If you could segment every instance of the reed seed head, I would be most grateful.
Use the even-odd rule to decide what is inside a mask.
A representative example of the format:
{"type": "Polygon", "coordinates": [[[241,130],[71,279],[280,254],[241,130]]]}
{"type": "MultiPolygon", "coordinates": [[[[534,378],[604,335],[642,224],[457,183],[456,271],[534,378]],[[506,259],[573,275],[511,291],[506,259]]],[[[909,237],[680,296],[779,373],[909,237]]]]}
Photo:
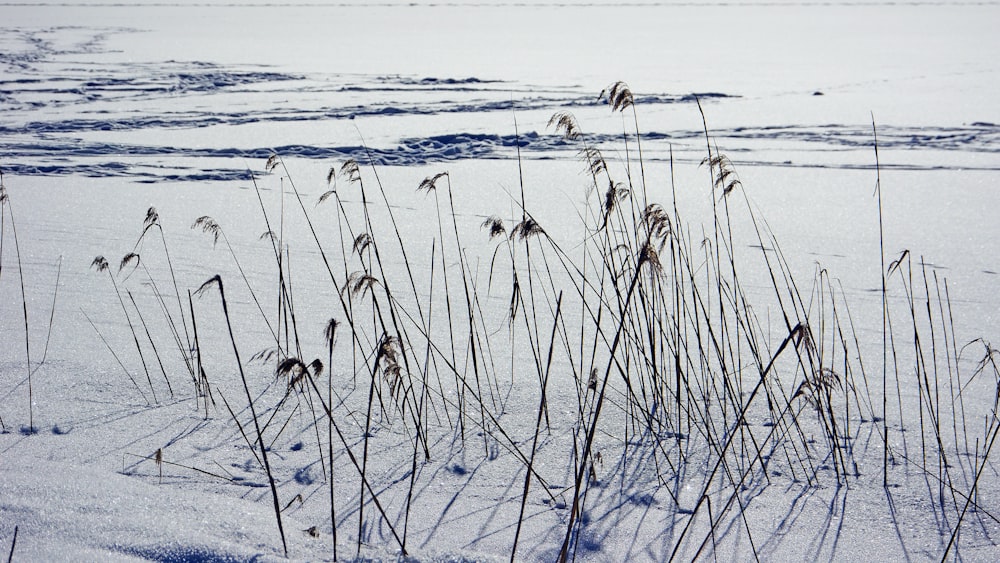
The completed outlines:
{"type": "Polygon", "coordinates": [[[324,202],[328,199],[333,196],[337,193],[335,188],[327,191],[322,194],[319,198],[317,204],[320,204],[324,202]]]}
{"type": "Polygon", "coordinates": [[[792,329],[791,334],[795,348],[801,352],[804,351],[808,352],[814,349],[814,341],[810,326],[800,323],[799,323],[792,329]]]}
{"type": "Polygon", "coordinates": [[[256,362],[267,363],[281,355],[280,349],[275,347],[267,348],[256,353],[250,358],[249,362],[251,363],[256,362]]]}
{"type": "Polygon", "coordinates": [[[156,208],[152,206],[148,208],[146,216],[144,220],[144,227],[148,229],[150,227],[159,224],[159,216],[156,208]]]}
{"type": "Polygon", "coordinates": [[[223,283],[220,275],[217,274],[202,284],[194,293],[194,295],[199,297],[211,287],[216,284],[222,291],[223,283]]]}
{"type": "Polygon", "coordinates": [[[397,363],[402,353],[402,348],[403,348],[401,340],[397,336],[384,335],[379,345],[378,356],[393,363],[397,363]]]}
{"type": "Polygon", "coordinates": [[[324,339],[330,349],[332,350],[335,341],[336,333],[338,327],[340,323],[337,319],[331,318],[328,322],[325,328],[324,333],[324,339]]]}
{"type": "Polygon", "coordinates": [[[595,147],[587,147],[581,151],[581,159],[587,163],[588,171],[592,176],[596,176],[601,173],[607,171],[607,164],[600,150],[595,147]]]}
{"type": "Polygon", "coordinates": [[[358,271],[349,275],[341,291],[342,294],[348,294],[354,297],[361,295],[370,290],[378,283],[378,280],[372,276],[364,272],[358,271]]]}
{"type": "Polygon", "coordinates": [[[347,159],[341,167],[340,172],[340,176],[345,177],[349,183],[355,183],[361,180],[359,163],[354,159],[347,159]]]}
{"type": "Polygon", "coordinates": [[[279,363],[275,371],[275,378],[280,379],[284,378],[287,379],[287,389],[290,391],[297,388],[301,389],[305,380],[309,367],[296,357],[289,357],[279,363]]]}
{"type": "Polygon", "coordinates": [[[93,268],[100,272],[104,271],[109,269],[109,265],[107,261],[104,256],[98,256],[93,259],[91,264],[91,268],[93,268]]]}
{"type": "Polygon", "coordinates": [[[909,255],[909,249],[904,249],[900,255],[896,260],[892,261],[887,269],[887,275],[891,275],[900,267],[903,262],[909,255]]]}
{"type": "Polygon", "coordinates": [[[262,233],[258,238],[258,240],[270,239],[272,243],[277,243],[278,239],[277,235],[273,231],[269,230],[262,233]]]}
{"type": "Polygon", "coordinates": [[[401,340],[397,336],[383,335],[379,345],[376,357],[376,365],[381,364],[383,377],[390,387],[390,395],[396,399],[397,392],[403,388],[403,382],[402,378],[403,370],[400,364],[403,353],[403,345],[401,340]]]}
{"type": "Polygon", "coordinates": [[[529,217],[526,217],[511,230],[510,239],[518,238],[521,240],[525,240],[531,237],[544,234],[544,231],[540,225],[533,219],[529,217]]]}
{"type": "Polygon", "coordinates": [[[606,217],[612,213],[616,207],[619,201],[623,201],[628,198],[630,194],[630,190],[622,182],[614,183],[609,182],[608,190],[605,193],[604,204],[606,217]]]}
{"type": "Polygon", "coordinates": [[[280,162],[280,157],[276,154],[272,153],[268,158],[265,164],[265,171],[270,173],[277,167],[280,162]]]}
{"type": "Polygon", "coordinates": [[[441,172],[431,177],[427,177],[418,185],[417,191],[423,191],[428,192],[436,190],[436,184],[438,180],[449,175],[448,172],[441,172]]]}
{"type": "Polygon", "coordinates": [[[702,160],[700,165],[708,164],[714,171],[714,189],[722,191],[722,197],[726,197],[736,188],[742,186],[731,160],[725,154],[715,154],[717,155],[702,160]]]}
{"type": "Polygon", "coordinates": [[[138,266],[140,258],[139,254],[132,252],[128,252],[122,259],[119,265],[118,271],[119,273],[125,268],[131,264],[135,263],[135,267],[139,267],[138,266]]]}
{"type": "Polygon", "coordinates": [[[201,216],[192,224],[191,228],[196,229],[200,228],[204,233],[213,234],[213,247],[216,246],[222,231],[221,227],[215,220],[208,216],[201,216]]]}
{"type": "Polygon", "coordinates": [[[843,388],[841,377],[834,371],[828,368],[822,368],[810,377],[806,377],[793,395],[791,399],[802,397],[809,405],[818,410],[822,407],[824,397],[828,397],[831,392],[838,388],[843,388]]]}
{"type": "Polygon", "coordinates": [[[570,140],[578,139],[582,136],[582,132],[580,128],[577,120],[573,114],[567,111],[557,111],[550,119],[547,124],[547,127],[552,127],[554,126],[556,133],[561,133],[565,139],[570,140]]]}
{"type": "Polygon", "coordinates": [[[506,230],[501,219],[497,216],[493,215],[484,220],[480,227],[488,231],[490,240],[491,240],[497,237],[506,235],[506,230]]]}
{"type": "Polygon", "coordinates": [[[669,215],[661,205],[653,203],[647,206],[642,215],[642,220],[648,230],[651,242],[655,241],[659,241],[657,247],[661,252],[666,242],[672,234],[672,224],[669,215]]]}
{"type": "Polygon", "coordinates": [[[656,274],[662,273],[662,266],[656,248],[648,241],[643,247],[640,253],[638,263],[638,267],[640,267],[644,264],[648,263],[656,274]]]}
{"type": "Polygon", "coordinates": [[[373,242],[372,237],[367,233],[360,233],[355,239],[353,245],[353,251],[360,256],[373,242]]]}
{"type": "Polygon", "coordinates": [[[628,108],[633,106],[634,100],[633,95],[627,84],[623,81],[618,81],[601,91],[598,100],[605,99],[611,107],[612,111],[623,111],[628,108]]]}

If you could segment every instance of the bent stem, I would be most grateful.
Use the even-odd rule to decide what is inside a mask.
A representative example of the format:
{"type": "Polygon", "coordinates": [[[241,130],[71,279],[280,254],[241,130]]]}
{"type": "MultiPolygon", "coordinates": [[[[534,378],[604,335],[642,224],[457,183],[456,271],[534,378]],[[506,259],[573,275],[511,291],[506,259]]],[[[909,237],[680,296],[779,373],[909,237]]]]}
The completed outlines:
{"type": "Polygon", "coordinates": [[[33,392],[30,348],[29,341],[28,317],[23,268],[15,221],[11,202],[3,182],[3,174],[0,170],[0,258],[2,258],[2,226],[3,208],[6,208],[9,217],[14,238],[15,251],[17,259],[22,302],[23,322],[24,326],[27,380],[28,387],[29,419],[28,431],[33,434],[35,430],[33,419],[33,392]]]}
{"type": "Polygon", "coordinates": [[[253,399],[251,395],[236,342],[230,318],[222,279],[218,274],[207,281],[196,291],[196,295],[200,294],[213,285],[217,285],[228,330],[234,353],[240,373],[241,379],[253,420],[257,436],[257,442],[264,468],[268,478],[272,496],[277,524],[285,557],[289,555],[281,515],[281,508],[275,482],[268,459],[267,453],[253,399]]]}

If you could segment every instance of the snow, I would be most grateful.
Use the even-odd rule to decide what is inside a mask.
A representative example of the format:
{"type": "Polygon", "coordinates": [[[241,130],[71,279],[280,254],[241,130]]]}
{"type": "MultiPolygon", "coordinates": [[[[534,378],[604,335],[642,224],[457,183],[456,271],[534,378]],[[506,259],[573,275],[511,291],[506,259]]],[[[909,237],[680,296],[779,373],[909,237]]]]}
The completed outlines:
{"type": "MultiPolygon", "coordinates": [[[[13,561],[278,561],[286,558],[247,394],[261,423],[290,560],[359,560],[403,559],[419,561],[508,561],[517,533],[517,560],[554,561],[573,521],[572,552],[578,560],[938,560],[995,561],[1000,550],[1000,479],[996,459],[996,315],[999,133],[996,3],[780,2],[675,3],[389,2],[379,4],[144,2],[140,5],[82,2],[4,5],[0,32],[0,162],[6,194],[0,266],[0,555],[15,544],[13,561]],[[678,207],[693,263],[692,287],[720,268],[706,253],[727,247],[739,272],[740,305],[729,310],[721,359],[742,366],[720,387],[716,355],[692,372],[686,422],[676,418],[680,403],[656,399],[640,337],[621,345],[628,381],[609,359],[620,310],[607,305],[595,331],[576,335],[591,320],[563,260],[600,241],[600,230],[583,237],[582,215],[595,225],[606,185],[586,200],[592,182],[578,140],[565,139],[548,122],[557,110],[575,114],[586,142],[604,152],[611,177],[646,184],[649,200],[678,207]],[[849,386],[831,399],[844,450],[833,456],[821,413],[810,406],[824,383],[805,380],[793,356],[778,352],[794,321],[808,319],[816,349],[849,386]],[[291,289],[299,332],[285,352],[325,364],[313,387],[276,375],[277,358],[253,358],[275,347],[278,271],[267,229],[287,246],[281,270],[291,289]],[[724,199],[710,189],[705,126],[713,148],[728,156],[743,187],[724,199]],[[888,405],[883,407],[881,258],[884,253],[897,363],[889,356],[888,405]],[[211,400],[201,396],[176,343],[192,330],[193,308],[211,400]],[[407,344],[393,353],[371,307],[389,286],[407,344]],[[494,215],[508,231],[521,221],[523,203],[546,235],[489,239],[482,221],[494,215]],[[577,465],[589,421],[600,420],[577,514],[572,513],[577,465]],[[620,78],[633,88],[636,112],[613,113],[597,93],[620,78]],[[786,327],[790,296],[772,286],[778,250],[803,299],[786,327]],[[466,282],[475,296],[476,356],[467,339],[466,282]],[[358,161],[365,192],[346,175],[326,181],[349,158],[358,161]],[[578,350],[594,346],[595,385],[588,389],[578,350]],[[350,251],[363,230],[376,239],[380,257],[350,251]],[[724,202],[732,235],[715,235],[712,210],[724,202]],[[332,354],[321,334],[331,316],[342,322],[332,354]],[[776,363],[762,387],[750,351],[776,363]],[[218,220],[223,236],[191,227],[202,215],[218,220]],[[883,429],[889,429],[888,487],[883,487],[883,429]],[[593,407],[606,372],[608,394],[599,418],[593,407]],[[217,274],[224,282],[227,310],[214,284],[188,298],[217,274]],[[884,205],[884,244],[881,248],[875,180],[884,205]],[[345,321],[349,309],[360,313],[354,341],[345,321]],[[666,426],[644,425],[629,403],[666,426]],[[426,459],[413,417],[425,421],[426,459]],[[141,258],[119,272],[119,261],[131,251],[141,258]],[[91,267],[95,256],[107,256],[109,272],[91,267]],[[529,457],[534,471],[521,513],[529,457]],[[416,188],[442,171],[432,192],[416,188]],[[331,522],[331,464],[337,540],[331,522]],[[544,387],[548,416],[538,417],[544,387]]],[[[701,303],[714,323],[726,291],[708,284],[701,303]]],[[[631,270],[601,283],[625,293],[631,270]]],[[[652,329],[672,349],[669,323],[652,329]]],[[[708,336],[684,334],[707,350],[708,336]]]]}

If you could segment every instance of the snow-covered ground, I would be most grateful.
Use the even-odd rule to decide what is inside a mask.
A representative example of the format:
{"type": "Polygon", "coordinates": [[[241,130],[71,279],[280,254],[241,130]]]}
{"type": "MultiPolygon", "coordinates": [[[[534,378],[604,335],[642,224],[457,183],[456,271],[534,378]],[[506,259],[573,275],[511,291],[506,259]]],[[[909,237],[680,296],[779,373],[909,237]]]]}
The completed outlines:
{"type": "Polygon", "coordinates": [[[998,3],[767,2],[505,3],[88,3],[0,4],[0,163],[5,191],[0,259],[0,549],[18,561],[271,561],[295,559],[367,559],[423,561],[508,560],[516,542],[516,560],[661,560],[941,560],[994,561],[1000,553],[1000,479],[993,442],[998,433],[996,254],[1000,128],[998,3]],[[616,112],[599,93],[617,80],[627,80],[635,105],[616,112]],[[567,139],[549,118],[570,112],[582,134],[567,139]],[[333,351],[324,332],[331,318],[339,322],[333,351]],[[507,233],[491,239],[484,220],[507,233]]]}

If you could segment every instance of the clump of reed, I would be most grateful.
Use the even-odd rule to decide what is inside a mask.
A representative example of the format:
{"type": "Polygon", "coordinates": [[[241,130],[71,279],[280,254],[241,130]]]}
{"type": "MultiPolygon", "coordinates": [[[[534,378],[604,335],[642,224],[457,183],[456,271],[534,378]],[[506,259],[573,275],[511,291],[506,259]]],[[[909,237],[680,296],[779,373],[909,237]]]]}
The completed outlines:
{"type": "MultiPolygon", "coordinates": [[[[995,417],[1000,398],[968,411],[987,415],[982,429],[974,429],[966,409],[972,382],[1000,381],[996,351],[983,341],[985,352],[972,375],[961,357],[976,346],[959,347],[946,282],[922,261],[915,268],[908,253],[881,269],[886,373],[880,389],[860,356],[864,347],[841,287],[825,268],[802,285],[737,173],[737,165],[714,143],[703,111],[706,181],[700,190],[713,203],[710,224],[688,224],[679,204],[672,173],[668,180],[648,178],[642,151],[639,113],[631,90],[620,81],[601,93],[610,110],[621,115],[623,148],[619,162],[608,159],[570,112],[558,111],[548,123],[577,149],[590,189],[575,233],[556,232],[533,214],[523,170],[509,212],[492,214],[482,222],[479,240],[471,240],[469,219],[457,210],[451,175],[447,170],[426,177],[414,187],[423,196],[432,225],[428,246],[416,246],[409,239],[376,168],[353,160],[331,167],[316,191],[323,195],[309,202],[278,154],[264,164],[265,178],[278,183],[281,200],[276,218],[252,175],[274,271],[270,298],[254,286],[221,225],[205,216],[191,226],[223,242],[252,300],[249,316],[232,317],[220,276],[211,277],[195,294],[217,288],[254,431],[249,436],[237,414],[226,401],[231,420],[267,476],[284,551],[280,468],[269,462],[267,451],[284,432],[312,433],[329,495],[297,497],[302,503],[328,502],[333,559],[347,529],[354,533],[353,552],[360,557],[365,544],[391,544],[404,556],[410,551],[413,510],[421,511],[423,472],[457,449],[463,456],[490,460],[505,457],[521,479],[510,501],[517,509],[510,522],[511,559],[523,552],[522,530],[537,490],[558,514],[556,545],[542,547],[566,561],[583,555],[590,530],[602,525],[591,517],[591,507],[614,492],[608,482],[618,480],[618,495],[626,495],[626,480],[639,480],[651,487],[675,523],[665,534],[664,559],[717,553],[719,541],[746,541],[755,557],[762,546],[748,522],[747,506],[777,480],[806,487],[848,487],[865,477],[861,468],[874,456],[881,457],[882,485],[904,478],[909,467],[933,478],[940,488],[932,501],[955,521],[945,557],[957,543],[968,510],[985,510],[976,498],[1000,425],[995,417]],[[392,452],[403,476],[394,480],[372,471],[379,431],[392,428],[406,445],[392,452]],[[236,345],[239,322],[264,322],[267,338],[264,348],[245,364],[236,345]],[[261,384],[244,371],[250,362],[268,365],[274,381],[284,382],[277,398],[259,392],[261,384]],[[302,244],[316,257],[317,268],[292,269],[292,246],[302,244]],[[301,326],[307,305],[329,311],[322,326],[301,326]],[[902,430],[919,423],[919,457],[902,430]],[[878,434],[879,451],[858,444],[862,435],[878,434]],[[737,240],[734,224],[749,225],[753,240],[737,240]],[[745,282],[748,278],[768,280],[763,288],[745,282]],[[902,312],[889,307],[901,295],[902,312]],[[888,400],[895,397],[897,410],[890,414],[888,400]]],[[[170,265],[175,299],[158,301],[199,397],[210,412],[195,312],[190,294],[186,314],[170,265]]],[[[147,328],[144,340],[133,326],[132,314],[147,326],[133,299],[131,310],[114,285],[141,358],[143,345],[159,356],[147,328]]],[[[166,251],[157,213],[151,209],[139,241],[156,228],[166,251]]],[[[121,266],[143,267],[139,258],[128,255],[121,266]]]]}

